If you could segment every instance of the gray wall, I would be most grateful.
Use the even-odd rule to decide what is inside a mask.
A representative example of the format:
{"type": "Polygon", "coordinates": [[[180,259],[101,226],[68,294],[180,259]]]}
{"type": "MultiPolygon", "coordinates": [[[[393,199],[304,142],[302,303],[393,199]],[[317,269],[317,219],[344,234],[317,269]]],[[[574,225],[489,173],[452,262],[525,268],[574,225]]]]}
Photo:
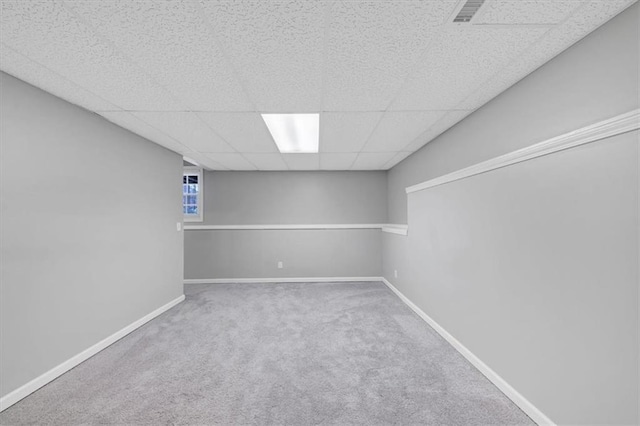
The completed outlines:
{"type": "MultiPolygon", "coordinates": [[[[550,418],[560,424],[638,424],[638,414],[638,281],[638,228],[639,168],[638,132],[633,132],[408,195],[409,237],[383,234],[384,276],[416,304],[550,418]]],[[[390,222],[405,221],[407,213],[405,187],[476,163],[638,107],[638,4],[635,5],[542,67],[390,171],[388,185],[390,222]]]]}
{"type": "Polygon", "coordinates": [[[226,231],[185,231],[185,278],[260,278],[307,277],[380,277],[382,270],[381,230],[256,230],[226,231]],[[278,261],[283,261],[283,269],[276,268],[278,261]]]}
{"type": "MultiPolygon", "coordinates": [[[[204,225],[276,224],[354,224],[386,222],[386,172],[205,172],[204,225]]],[[[381,230],[291,230],[207,231],[185,231],[185,279],[235,278],[326,277],[357,277],[380,276],[382,271],[381,230]],[[277,261],[282,261],[285,268],[277,269],[277,261]]]]}
{"type": "Polygon", "coordinates": [[[536,143],[549,138],[637,108],[639,95],[638,88],[639,62],[638,49],[639,5],[635,4],[606,24],[500,95],[480,109],[389,171],[388,181],[389,221],[393,223],[406,223],[406,187],[536,143]]]}
{"type": "Polygon", "coordinates": [[[182,160],[180,156],[116,126],[97,116],[0,72],[1,212],[0,340],[0,394],[5,395],[163,305],[182,295],[183,237],[176,229],[176,223],[181,221],[181,186],[182,160]]]}
{"type": "Polygon", "coordinates": [[[298,171],[286,172],[268,171],[266,172],[205,172],[204,224],[220,225],[227,224],[320,224],[385,223],[387,219],[386,171],[298,171]]]}

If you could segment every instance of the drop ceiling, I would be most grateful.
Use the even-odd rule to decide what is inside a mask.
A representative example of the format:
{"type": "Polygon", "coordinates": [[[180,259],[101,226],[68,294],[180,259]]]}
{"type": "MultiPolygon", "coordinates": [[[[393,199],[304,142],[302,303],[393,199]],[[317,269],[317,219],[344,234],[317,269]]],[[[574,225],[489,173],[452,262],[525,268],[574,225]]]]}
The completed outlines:
{"type": "Polygon", "coordinates": [[[393,1],[264,1],[0,0],[0,70],[96,113],[116,124],[214,170],[388,170],[485,103],[632,4],[635,0],[487,0],[469,23],[452,23],[465,0],[393,1]],[[320,113],[320,152],[316,154],[280,154],[260,113],[320,113]]]}

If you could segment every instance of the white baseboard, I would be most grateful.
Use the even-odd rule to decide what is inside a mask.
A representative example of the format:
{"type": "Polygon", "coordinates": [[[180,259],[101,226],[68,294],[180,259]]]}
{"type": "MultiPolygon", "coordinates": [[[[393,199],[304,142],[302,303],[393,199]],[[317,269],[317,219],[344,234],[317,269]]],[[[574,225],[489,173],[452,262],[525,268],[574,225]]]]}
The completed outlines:
{"type": "Polygon", "coordinates": [[[99,342],[27,383],[19,388],[0,398],[0,411],[4,410],[68,371],[125,336],[179,303],[185,300],[185,296],[183,295],[148,314],[136,321],[99,342]]]}
{"type": "Polygon", "coordinates": [[[550,419],[502,378],[467,348],[441,326],[406,297],[387,280],[383,277],[382,282],[392,291],[410,308],[446,340],[497,387],[520,408],[535,422],[539,425],[556,425],[550,419]]]}
{"type": "Polygon", "coordinates": [[[183,284],[212,284],[235,283],[276,283],[280,282],[284,283],[307,282],[349,282],[372,281],[382,281],[383,277],[376,276],[374,277],[296,277],[292,278],[288,277],[284,278],[222,278],[200,279],[185,279],[183,284]]]}

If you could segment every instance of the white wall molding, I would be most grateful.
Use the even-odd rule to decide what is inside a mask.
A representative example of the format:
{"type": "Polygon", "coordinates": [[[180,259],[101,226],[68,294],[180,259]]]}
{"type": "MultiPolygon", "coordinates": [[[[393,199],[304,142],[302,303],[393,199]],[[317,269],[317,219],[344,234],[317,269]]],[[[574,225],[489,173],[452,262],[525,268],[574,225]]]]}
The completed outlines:
{"type": "Polygon", "coordinates": [[[386,232],[400,233],[407,235],[408,226],[400,224],[373,223],[375,224],[254,224],[232,225],[184,225],[184,231],[205,230],[337,230],[360,229],[380,229],[386,232]]]}
{"type": "Polygon", "coordinates": [[[86,360],[117,341],[166,311],[185,300],[185,296],[182,295],[141,318],[76,355],[6,395],[0,398],[0,410],[1,412],[37,390],[86,360]]]}
{"type": "Polygon", "coordinates": [[[382,227],[382,232],[389,233],[390,233],[407,236],[408,234],[408,225],[398,224],[387,224],[382,227]]]}
{"type": "Polygon", "coordinates": [[[406,297],[385,278],[383,277],[382,282],[392,291],[410,308],[446,340],[473,365],[534,421],[539,425],[556,425],[550,419],[488,366],[440,325],[406,297]]]}
{"type": "Polygon", "coordinates": [[[418,184],[410,186],[405,189],[407,194],[419,191],[451,182],[507,166],[578,146],[590,143],[613,136],[635,130],[640,129],[640,109],[634,110],[552,138],[530,146],[494,158],[418,184]]]}
{"type": "Polygon", "coordinates": [[[185,279],[183,284],[216,284],[239,283],[286,283],[307,282],[311,283],[316,282],[349,282],[372,281],[383,281],[382,277],[377,276],[377,277],[303,277],[267,278],[221,278],[199,279],[185,279]]]}

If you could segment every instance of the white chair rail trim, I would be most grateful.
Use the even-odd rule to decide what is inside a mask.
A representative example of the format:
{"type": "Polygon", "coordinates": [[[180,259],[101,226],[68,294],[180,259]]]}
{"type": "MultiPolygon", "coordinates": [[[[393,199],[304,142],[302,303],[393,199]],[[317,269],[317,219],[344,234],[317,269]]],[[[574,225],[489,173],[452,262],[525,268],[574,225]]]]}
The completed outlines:
{"type": "Polygon", "coordinates": [[[403,224],[388,224],[383,224],[257,224],[235,225],[184,225],[184,231],[207,230],[337,230],[360,229],[379,229],[385,232],[403,235],[407,235],[408,231],[408,226],[403,224]]]}
{"type": "Polygon", "coordinates": [[[596,141],[613,136],[635,130],[640,129],[640,108],[555,137],[515,151],[473,165],[406,188],[406,193],[408,194],[476,175],[507,166],[596,141]]]}

